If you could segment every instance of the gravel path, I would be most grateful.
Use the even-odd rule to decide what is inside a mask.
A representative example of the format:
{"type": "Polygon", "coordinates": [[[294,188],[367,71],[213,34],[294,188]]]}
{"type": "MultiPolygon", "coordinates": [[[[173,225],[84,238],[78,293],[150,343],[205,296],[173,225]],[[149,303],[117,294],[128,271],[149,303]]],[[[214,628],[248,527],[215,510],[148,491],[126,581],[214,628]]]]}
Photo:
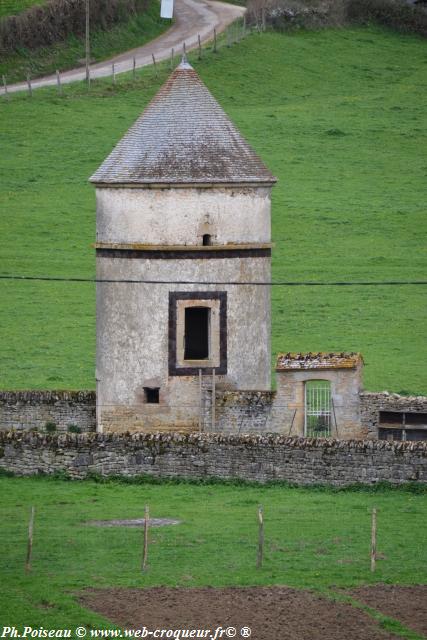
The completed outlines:
{"type": "MultiPolygon", "coordinates": [[[[112,65],[114,61],[116,74],[131,70],[133,66],[133,60],[135,56],[137,69],[152,64],[152,54],[159,61],[170,57],[172,47],[176,54],[182,52],[184,41],[188,50],[194,49],[198,44],[198,34],[203,44],[213,38],[214,27],[219,34],[231,23],[244,14],[246,8],[211,0],[175,0],[174,15],[175,21],[172,27],[159,37],[143,46],[118,55],[103,62],[91,65],[91,78],[100,78],[112,75],[112,65]]],[[[81,67],[61,73],[61,83],[67,83],[84,80],[85,76],[85,67],[81,67]]],[[[52,75],[32,81],[32,89],[56,84],[56,76],[52,75]]],[[[7,87],[9,93],[27,90],[27,82],[21,82],[7,87]]],[[[0,95],[4,93],[4,87],[0,87],[0,95]]]]}

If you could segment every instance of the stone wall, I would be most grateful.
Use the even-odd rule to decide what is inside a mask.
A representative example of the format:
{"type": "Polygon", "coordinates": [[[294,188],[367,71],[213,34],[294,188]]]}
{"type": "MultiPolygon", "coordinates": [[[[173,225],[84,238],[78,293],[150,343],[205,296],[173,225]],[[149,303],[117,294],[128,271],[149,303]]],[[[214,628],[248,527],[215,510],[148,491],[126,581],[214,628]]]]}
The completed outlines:
{"type": "Polygon", "coordinates": [[[213,434],[137,434],[132,435],[102,434],[61,434],[49,435],[37,433],[0,432],[0,467],[20,475],[66,471],[75,479],[83,478],[91,471],[105,476],[117,474],[128,476],[147,474],[154,476],[196,478],[216,477],[224,479],[237,478],[258,482],[285,481],[301,485],[325,484],[344,486],[355,483],[374,484],[384,480],[396,485],[409,481],[427,482],[427,442],[345,441],[318,439],[288,438],[284,436],[232,436],[213,434]]]}
{"type": "Polygon", "coordinates": [[[269,391],[216,391],[215,426],[212,425],[212,390],[208,388],[205,392],[204,403],[204,418],[203,427],[205,432],[226,433],[237,435],[254,433],[265,434],[273,431],[272,414],[275,392],[269,391]]]}
{"type": "MultiPolygon", "coordinates": [[[[58,432],[67,432],[70,425],[76,425],[83,432],[96,431],[96,397],[94,391],[2,391],[0,395],[0,430],[24,430],[35,429],[43,431],[47,422],[54,422],[58,432]]],[[[251,433],[265,434],[274,433],[289,434],[297,436],[302,435],[302,426],[297,426],[298,406],[303,413],[302,400],[291,403],[288,386],[283,375],[279,380],[278,392],[258,391],[237,391],[216,389],[215,432],[236,435],[251,433]],[[296,407],[297,411],[292,425],[296,407]]],[[[420,412],[427,413],[427,396],[411,397],[400,396],[396,394],[362,392],[357,407],[349,406],[354,414],[360,411],[360,433],[352,432],[352,438],[378,439],[379,411],[420,412]]],[[[202,415],[202,427],[205,432],[212,432],[212,394],[210,378],[206,376],[203,380],[202,415]]],[[[117,424],[113,431],[124,434],[133,424],[134,414],[131,421],[127,420],[126,408],[115,416],[117,424]]],[[[158,422],[153,421],[150,432],[170,430],[167,420],[162,423],[158,405],[151,405],[158,422]]],[[[194,380],[194,406],[199,404],[198,379],[194,380]]],[[[190,430],[197,431],[200,425],[196,417],[190,430]]],[[[349,438],[342,428],[338,433],[340,439],[349,438]]],[[[186,431],[180,422],[175,425],[178,431],[186,431]]],[[[147,425],[141,423],[141,430],[147,430],[147,425]]],[[[218,388],[222,383],[222,378],[218,376],[218,388]]],[[[183,406],[183,421],[187,412],[183,406]]],[[[338,420],[341,415],[337,407],[338,420]]]]}
{"type": "Polygon", "coordinates": [[[378,438],[379,415],[380,411],[401,412],[415,412],[427,413],[427,396],[399,396],[401,395],[385,392],[378,393],[368,392],[364,392],[360,394],[360,411],[362,428],[365,430],[370,438],[378,438]]]}
{"type": "Polygon", "coordinates": [[[77,427],[83,432],[95,431],[96,426],[96,401],[95,392],[91,391],[1,391],[0,396],[0,430],[27,430],[31,429],[44,430],[46,423],[50,422],[56,425],[56,430],[60,432],[67,432],[71,424],[77,427]]]}

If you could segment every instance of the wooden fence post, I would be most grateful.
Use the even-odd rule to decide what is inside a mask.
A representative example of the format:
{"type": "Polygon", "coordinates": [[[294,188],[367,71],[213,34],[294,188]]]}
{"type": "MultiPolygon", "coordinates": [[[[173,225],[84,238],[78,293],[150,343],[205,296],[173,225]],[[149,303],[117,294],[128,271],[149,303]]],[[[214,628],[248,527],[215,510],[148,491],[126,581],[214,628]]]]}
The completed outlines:
{"type": "Polygon", "coordinates": [[[33,534],[34,524],[35,512],[35,508],[33,505],[31,508],[29,524],[28,533],[27,554],[26,559],[25,570],[27,573],[31,571],[32,547],[33,545],[33,534]]]}
{"type": "Polygon", "coordinates": [[[156,79],[158,76],[157,67],[155,57],[153,53],[152,56],[154,68],[155,74],[156,79]]]}
{"type": "Polygon", "coordinates": [[[6,99],[10,98],[9,97],[7,86],[6,77],[4,74],[2,77],[4,89],[4,94],[6,99]]]}
{"type": "Polygon", "coordinates": [[[258,511],[259,532],[258,539],[258,546],[257,561],[256,565],[258,569],[262,567],[263,559],[264,537],[264,530],[263,509],[260,504],[258,511]]]}
{"type": "Polygon", "coordinates": [[[214,43],[213,52],[217,53],[217,39],[216,28],[214,28],[214,43]]]}
{"type": "Polygon", "coordinates": [[[32,97],[32,88],[30,75],[28,72],[27,77],[27,81],[29,96],[32,97]]]}
{"type": "Polygon", "coordinates": [[[113,62],[112,65],[112,80],[114,85],[116,82],[115,68],[115,64],[113,62]]]}
{"type": "Polygon", "coordinates": [[[374,572],[376,567],[376,544],[377,522],[377,510],[375,507],[372,509],[371,530],[371,572],[374,572]]]}
{"type": "Polygon", "coordinates": [[[60,73],[59,70],[56,70],[56,74],[57,86],[59,95],[62,95],[62,89],[60,77],[60,73]]]}
{"type": "Polygon", "coordinates": [[[291,424],[288,435],[288,437],[290,437],[292,430],[293,426],[297,411],[297,409],[295,409],[294,412],[292,419],[291,424]]]}
{"type": "Polygon", "coordinates": [[[90,0],[85,0],[85,57],[86,77],[86,81],[89,88],[90,82],[90,71],[89,67],[90,61],[90,0]]]}
{"type": "Polygon", "coordinates": [[[136,76],[136,59],[137,58],[133,57],[133,66],[132,70],[133,76],[133,82],[135,82],[136,76]]]}
{"type": "Polygon", "coordinates": [[[174,51],[174,48],[171,49],[170,67],[171,71],[173,68],[174,51]]]}
{"type": "Polygon", "coordinates": [[[149,517],[149,508],[146,504],[144,512],[144,538],[143,549],[142,568],[143,573],[147,568],[148,547],[148,539],[149,517]]]}
{"type": "Polygon", "coordinates": [[[331,401],[333,412],[335,427],[336,433],[336,437],[338,440],[339,436],[338,427],[336,417],[335,406],[333,398],[331,396],[331,401]]]}
{"type": "Polygon", "coordinates": [[[198,36],[198,59],[201,60],[202,56],[201,40],[200,35],[199,33],[198,36]]]}

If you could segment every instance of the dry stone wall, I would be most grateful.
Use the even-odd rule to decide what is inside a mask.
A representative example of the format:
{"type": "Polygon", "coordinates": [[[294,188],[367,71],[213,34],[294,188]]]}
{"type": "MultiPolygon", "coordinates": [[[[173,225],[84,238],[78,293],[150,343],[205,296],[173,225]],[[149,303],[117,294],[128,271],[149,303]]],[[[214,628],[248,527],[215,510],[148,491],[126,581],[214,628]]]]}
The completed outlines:
{"type": "Polygon", "coordinates": [[[364,392],[360,394],[360,411],[362,427],[367,431],[368,437],[373,438],[378,438],[379,417],[380,411],[399,412],[427,413],[427,396],[403,396],[396,394],[385,392],[378,393],[368,392],[364,392]]]}
{"type": "MultiPolygon", "coordinates": [[[[0,431],[15,430],[19,431],[32,430],[44,431],[47,422],[55,423],[58,433],[67,432],[72,424],[83,433],[96,431],[96,395],[94,391],[2,391],[0,395],[0,431]]],[[[275,392],[261,391],[234,391],[217,389],[214,433],[238,435],[255,433],[260,434],[277,433],[288,434],[292,423],[292,407],[286,412],[286,403],[282,397],[275,392]]],[[[360,396],[360,438],[378,439],[379,411],[414,412],[427,413],[427,396],[408,397],[384,392],[380,393],[362,392],[360,396]]],[[[205,432],[212,432],[212,391],[205,382],[203,390],[202,415],[202,427],[205,432]]],[[[125,418],[126,406],[117,431],[123,433],[128,429],[125,418]]],[[[299,435],[294,426],[291,434],[299,435]]],[[[152,427],[150,431],[166,429],[152,427]]],[[[344,438],[344,433],[339,433],[340,438],[344,438]]],[[[194,430],[199,427],[195,423],[194,430]]]]}
{"type": "Polygon", "coordinates": [[[215,405],[215,426],[212,425],[212,389],[206,389],[204,403],[204,430],[210,432],[235,434],[235,435],[256,433],[265,434],[273,431],[272,419],[272,412],[275,392],[269,391],[217,391],[215,405]]]}
{"type": "Polygon", "coordinates": [[[145,474],[160,477],[206,478],[213,477],[224,479],[236,478],[264,483],[268,481],[287,481],[300,485],[326,484],[344,486],[355,483],[374,484],[384,480],[396,485],[410,481],[427,482],[427,442],[345,441],[317,439],[290,438],[279,436],[231,436],[215,434],[137,434],[132,435],[72,434],[47,435],[38,433],[0,432],[0,468],[22,475],[66,471],[72,478],[81,479],[93,472],[106,476],[111,475],[135,476],[145,474]]]}
{"type": "Polygon", "coordinates": [[[59,432],[67,432],[71,425],[79,428],[81,432],[96,431],[96,397],[94,391],[2,391],[0,395],[0,430],[23,430],[36,429],[43,432],[47,423],[53,423],[59,432]]]}

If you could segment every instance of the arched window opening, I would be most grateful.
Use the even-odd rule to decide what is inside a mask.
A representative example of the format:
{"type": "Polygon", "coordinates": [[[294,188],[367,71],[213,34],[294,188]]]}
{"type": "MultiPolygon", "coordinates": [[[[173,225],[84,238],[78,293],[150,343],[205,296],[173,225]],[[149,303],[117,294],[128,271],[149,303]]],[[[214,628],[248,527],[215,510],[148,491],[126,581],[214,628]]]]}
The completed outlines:
{"type": "Polygon", "coordinates": [[[331,437],[331,412],[332,408],[331,389],[331,383],[326,380],[310,380],[305,383],[305,436],[310,437],[331,437]]]}
{"type": "Polygon", "coordinates": [[[212,243],[212,236],[209,234],[204,234],[202,240],[203,247],[204,246],[210,246],[212,243]]]}

